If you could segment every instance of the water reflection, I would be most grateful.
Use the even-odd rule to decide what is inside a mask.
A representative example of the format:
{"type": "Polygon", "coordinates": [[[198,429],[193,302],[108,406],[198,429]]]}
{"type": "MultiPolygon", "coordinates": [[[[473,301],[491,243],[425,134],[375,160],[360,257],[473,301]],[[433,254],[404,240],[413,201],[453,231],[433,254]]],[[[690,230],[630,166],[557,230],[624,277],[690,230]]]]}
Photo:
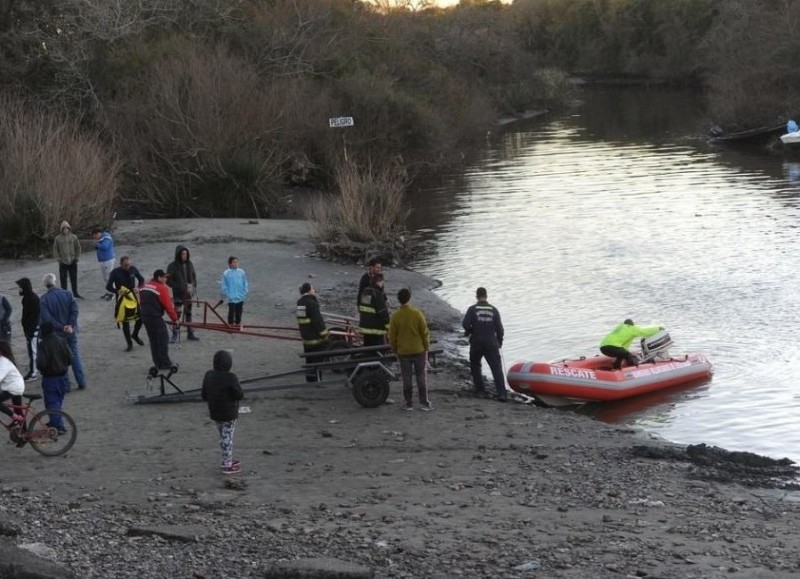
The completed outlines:
{"type": "Polygon", "coordinates": [[[676,343],[674,353],[694,351],[708,355],[717,365],[714,381],[681,400],[655,404],[650,410],[618,414],[680,442],[702,442],[800,459],[800,431],[791,424],[800,404],[800,389],[793,377],[799,366],[794,337],[800,329],[795,313],[800,305],[800,249],[795,231],[798,223],[797,167],[782,158],[713,149],[704,142],[705,116],[693,94],[613,91],[587,94],[582,107],[565,117],[538,119],[489,135],[485,149],[463,173],[443,178],[411,197],[416,208],[413,224],[432,242],[416,267],[442,281],[441,296],[464,311],[480,284],[489,288],[489,300],[501,309],[507,329],[505,359],[550,359],[595,353],[601,336],[625,317],[666,326],[676,343]]]}
{"type": "Polygon", "coordinates": [[[587,404],[576,409],[577,412],[590,415],[609,423],[634,422],[638,420],[656,422],[665,420],[670,410],[682,404],[689,404],[693,400],[705,394],[706,390],[710,387],[712,380],[707,377],[701,380],[631,398],[608,403],[597,403],[587,404]]]}

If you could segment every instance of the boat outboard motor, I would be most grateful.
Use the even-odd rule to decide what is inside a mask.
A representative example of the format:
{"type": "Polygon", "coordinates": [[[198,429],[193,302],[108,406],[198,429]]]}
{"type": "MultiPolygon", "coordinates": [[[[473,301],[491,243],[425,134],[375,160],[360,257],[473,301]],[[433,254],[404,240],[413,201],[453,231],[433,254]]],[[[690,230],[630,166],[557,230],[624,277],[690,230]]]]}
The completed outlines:
{"type": "Polygon", "coordinates": [[[667,331],[662,329],[658,332],[641,340],[641,344],[642,354],[644,359],[652,359],[658,356],[667,354],[668,350],[673,343],[667,331]]]}

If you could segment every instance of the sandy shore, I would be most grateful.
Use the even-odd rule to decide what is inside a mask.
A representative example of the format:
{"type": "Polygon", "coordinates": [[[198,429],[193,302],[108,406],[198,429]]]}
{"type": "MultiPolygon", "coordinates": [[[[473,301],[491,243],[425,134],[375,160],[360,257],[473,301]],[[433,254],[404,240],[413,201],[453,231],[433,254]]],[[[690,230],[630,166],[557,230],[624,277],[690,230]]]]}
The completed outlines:
{"type": "MultiPolygon", "coordinates": [[[[344,385],[253,393],[244,402],[252,411],[239,417],[234,452],[243,462],[242,474],[224,479],[220,473],[217,434],[202,403],[134,405],[135,396],[155,393],[156,383],[146,380],[150,359],[148,346],[124,353],[124,339],[112,320],[112,305],[99,299],[104,290],[93,253],[80,261],[80,343],[89,388],[69,395],[64,408],[77,420],[80,432],[75,447],[64,457],[47,459],[26,448],[3,444],[0,480],[0,577],[247,577],[332,576],[333,561],[311,561],[305,575],[286,571],[285,562],[332,557],[350,566],[338,576],[413,577],[797,577],[800,573],[800,503],[796,492],[784,489],[787,469],[667,447],[625,426],[611,426],[574,413],[469,397],[466,369],[456,360],[445,361],[431,379],[435,413],[402,412],[398,403],[370,410],[358,406],[344,385]]],[[[292,326],[298,285],[309,280],[318,288],[324,310],[353,315],[359,268],[314,259],[305,223],[296,221],[197,220],[117,223],[117,255],[129,254],[146,277],[172,260],[176,243],[188,244],[199,276],[199,298],[217,302],[217,282],[229,255],[238,256],[251,281],[251,297],[245,305],[243,322],[292,326]]],[[[300,363],[298,342],[201,331],[199,343],[183,341],[171,354],[182,367],[174,381],[183,388],[198,387],[216,349],[231,349],[239,378],[296,370],[300,363]]],[[[457,338],[451,330],[460,317],[431,291],[437,282],[410,271],[390,269],[385,274],[390,295],[407,286],[445,348],[457,338]]],[[[49,260],[0,263],[0,289],[14,304],[14,349],[20,362],[26,361],[14,280],[27,275],[38,289],[43,274],[56,268],[49,260]]],[[[396,382],[390,398],[400,399],[396,382]]]]}

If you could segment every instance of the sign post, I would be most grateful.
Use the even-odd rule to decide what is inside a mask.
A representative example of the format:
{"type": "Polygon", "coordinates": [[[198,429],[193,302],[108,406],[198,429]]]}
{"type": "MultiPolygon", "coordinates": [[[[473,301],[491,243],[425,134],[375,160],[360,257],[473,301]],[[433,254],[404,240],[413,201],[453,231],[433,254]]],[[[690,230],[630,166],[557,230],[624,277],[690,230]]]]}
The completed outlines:
{"type": "MultiPolygon", "coordinates": [[[[337,128],[350,127],[354,126],[354,121],[353,117],[347,116],[341,117],[335,117],[329,118],[329,128],[337,128]]],[[[344,158],[346,162],[348,160],[347,155],[345,133],[342,134],[343,140],[344,158]]]]}

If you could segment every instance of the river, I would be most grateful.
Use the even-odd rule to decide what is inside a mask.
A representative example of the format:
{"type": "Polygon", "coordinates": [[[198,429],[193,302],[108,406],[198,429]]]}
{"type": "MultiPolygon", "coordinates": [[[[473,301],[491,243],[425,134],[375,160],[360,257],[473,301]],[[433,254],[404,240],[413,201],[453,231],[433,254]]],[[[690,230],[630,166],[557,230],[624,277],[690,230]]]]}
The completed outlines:
{"type": "Polygon", "coordinates": [[[500,309],[506,329],[504,355],[507,366],[514,360],[547,360],[576,355],[593,355],[602,336],[628,316],[639,324],[666,326],[675,343],[671,353],[700,352],[715,362],[715,377],[707,384],[610,405],[594,405],[587,410],[603,420],[636,424],[664,438],[681,443],[706,443],[800,461],[800,315],[800,164],[778,156],[712,148],[703,137],[709,123],[699,98],[686,91],[616,89],[588,91],[578,107],[562,115],[549,115],[492,131],[479,155],[457,174],[446,175],[412,194],[412,225],[425,241],[425,250],[414,268],[441,281],[440,296],[463,312],[474,300],[475,287],[486,286],[490,301],[500,309]]]}

